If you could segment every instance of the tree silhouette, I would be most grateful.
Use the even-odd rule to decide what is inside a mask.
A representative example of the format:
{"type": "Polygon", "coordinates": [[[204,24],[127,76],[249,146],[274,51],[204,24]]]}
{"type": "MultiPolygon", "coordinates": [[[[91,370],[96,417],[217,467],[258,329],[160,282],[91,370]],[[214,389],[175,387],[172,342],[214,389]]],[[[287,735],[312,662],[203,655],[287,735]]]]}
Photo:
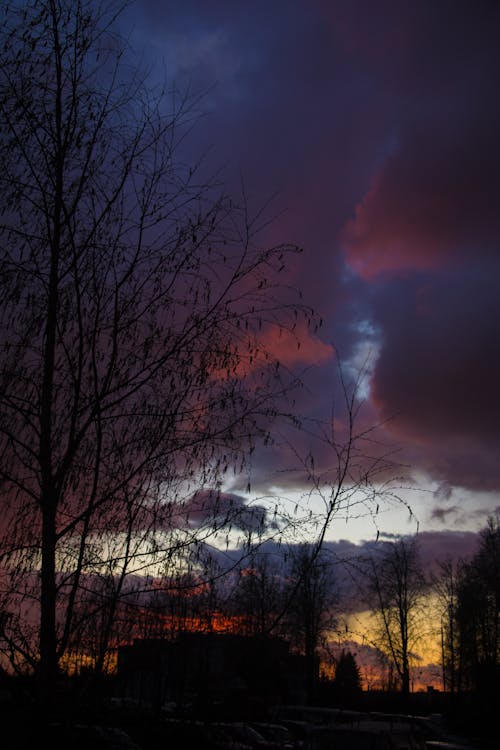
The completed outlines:
{"type": "Polygon", "coordinates": [[[263,638],[281,634],[281,623],[276,623],[276,614],[282,608],[284,592],[283,570],[270,555],[260,551],[255,551],[244,563],[240,568],[238,577],[230,598],[231,611],[238,619],[238,631],[244,634],[263,638]]]}
{"type": "Polygon", "coordinates": [[[462,564],[458,575],[455,616],[451,624],[456,630],[455,637],[458,641],[458,682],[460,689],[476,690],[494,695],[500,670],[500,526],[498,517],[489,517],[487,525],[480,534],[479,549],[470,562],[462,564]]]}
{"type": "Polygon", "coordinates": [[[394,542],[384,543],[381,553],[370,558],[365,571],[369,598],[372,609],[378,621],[378,639],[376,644],[389,659],[393,666],[398,677],[403,695],[408,696],[410,689],[411,658],[420,639],[424,637],[425,627],[424,597],[427,590],[427,585],[419,557],[417,538],[401,538],[394,542]]]}
{"type": "Polygon", "coordinates": [[[89,618],[99,623],[100,640],[94,667],[103,669],[120,606],[138,601],[138,586],[191,555],[230,522],[244,532],[236,519],[242,508],[224,502],[220,482],[228,468],[242,466],[246,455],[285,406],[290,377],[261,344],[260,332],[292,331],[306,309],[278,278],[295,246],[260,248],[246,206],[239,209],[181,161],[177,150],[193,120],[187,98],[173,99],[174,109],[167,113],[164,93],[151,94],[147,80],[127,64],[127,49],[114,30],[115,9],[86,0],[30,0],[5,6],[0,29],[0,271],[3,281],[0,309],[0,397],[2,620],[1,645],[14,670],[37,670],[43,697],[51,696],[59,667],[88,630],[89,618]]]}
{"type": "Polygon", "coordinates": [[[450,558],[439,563],[440,571],[434,581],[434,587],[439,604],[440,612],[440,630],[443,685],[444,690],[454,694],[459,687],[459,654],[456,624],[459,580],[461,573],[462,563],[455,564],[450,558]]]}
{"type": "Polygon", "coordinates": [[[359,669],[355,658],[351,651],[342,650],[341,654],[338,658],[335,669],[335,673],[333,685],[337,700],[343,703],[350,703],[361,693],[361,681],[359,669]]]}
{"type": "Polygon", "coordinates": [[[308,698],[311,702],[314,698],[319,669],[319,649],[326,631],[334,627],[336,621],[335,606],[337,602],[336,585],[331,566],[323,555],[317,555],[314,546],[302,544],[296,547],[291,553],[290,569],[285,590],[286,612],[284,616],[284,626],[293,647],[304,655],[306,663],[306,678],[308,698]]]}

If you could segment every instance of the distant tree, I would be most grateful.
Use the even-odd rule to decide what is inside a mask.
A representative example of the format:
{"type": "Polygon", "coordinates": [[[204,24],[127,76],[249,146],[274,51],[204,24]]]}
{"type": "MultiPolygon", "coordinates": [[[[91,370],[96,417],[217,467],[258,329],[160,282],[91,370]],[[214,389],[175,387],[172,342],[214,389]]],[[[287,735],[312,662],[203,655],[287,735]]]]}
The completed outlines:
{"type": "Polygon", "coordinates": [[[460,689],[488,692],[495,692],[500,673],[500,522],[497,516],[489,518],[485,529],[481,532],[479,548],[471,561],[462,564],[458,578],[454,624],[458,646],[458,677],[460,689]]]}
{"type": "Polygon", "coordinates": [[[333,684],[336,697],[342,703],[346,702],[349,703],[359,695],[361,691],[361,680],[359,668],[355,658],[351,651],[346,651],[342,650],[342,654],[338,657],[335,668],[335,674],[333,684]]]}
{"type": "Polygon", "coordinates": [[[425,620],[424,601],[428,586],[419,557],[417,538],[402,538],[396,541],[384,544],[380,553],[371,557],[367,562],[365,569],[367,589],[370,604],[378,625],[376,644],[389,658],[398,677],[402,693],[406,696],[410,693],[411,663],[412,656],[425,633],[425,620]]]}
{"type": "Polygon", "coordinates": [[[481,638],[481,650],[484,660],[494,665],[498,665],[500,657],[500,515],[489,517],[486,528],[480,533],[480,543],[479,550],[473,561],[478,577],[482,583],[481,590],[483,601],[483,624],[481,638]]]}
{"type": "Polygon", "coordinates": [[[324,555],[316,555],[314,545],[301,544],[291,550],[289,569],[284,593],[285,609],[283,621],[285,631],[293,647],[305,657],[306,662],[308,699],[313,700],[319,669],[320,648],[327,631],[335,626],[336,620],[337,590],[331,564],[324,555]]]}
{"type": "Polygon", "coordinates": [[[0,542],[2,627],[0,646],[15,670],[36,670],[44,697],[52,695],[58,668],[71,656],[70,645],[84,642],[90,619],[100,624],[95,669],[103,669],[120,606],[137,601],[137,591],[127,583],[133,574],[147,581],[175,560],[182,567],[192,551],[236,518],[241,509],[221,505],[220,482],[229,467],[239,467],[285,403],[289,376],[261,344],[260,332],[292,331],[304,309],[291,289],[277,280],[295,246],[260,248],[245,205],[240,210],[201,179],[197,170],[184,165],[178,150],[193,117],[185,98],[167,115],[164,95],[151,95],[148,82],[127,63],[127,49],[115,31],[116,8],[85,0],[30,0],[4,4],[0,28],[0,273],[2,280],[0,311],[1,368],[0,372],[1,536],[0,542]],[[193,501],[199,487],[211,489],[193,501]]]}
{"type": "Polygon", "coordinates": [[[283,605],[284,589],[283,571],[282,566],[276,564],[270,556],[264,552],[257,551],[244,561],[238,571],[238,577],[231,594],[230,611],[236,617],[238,630],[245,635],[264,637],[279,635],[281,631],[280,624],[276,622],[276,617],[283,605]]]}
{"type": "Polygon", "coordinates": [[[458,633],[456,623],[458,599],[458,592],[461,564],[455,564],[449,559],[440,562],[440,572],[435,578],[433,582],[438,601],[440,620],[441,653],[443,680],[443,690],[448,691],[454,694],[458,688],[458,672],[459,662],[458,633]]]}

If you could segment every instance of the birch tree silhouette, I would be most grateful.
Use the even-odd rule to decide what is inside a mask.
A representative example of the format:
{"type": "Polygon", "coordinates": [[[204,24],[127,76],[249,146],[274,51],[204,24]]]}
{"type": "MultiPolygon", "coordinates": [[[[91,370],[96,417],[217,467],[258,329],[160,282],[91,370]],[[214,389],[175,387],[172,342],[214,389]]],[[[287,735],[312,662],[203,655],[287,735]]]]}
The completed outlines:
{"type": "Polygon", "coordinates": [[[99,666],[103,666],[119,599],[127,598],[129,576],[150,573],[214,534],[239,510],[220,506],[220,478],[233,466],[238,467],[280,409],[285,410],[289,376],[260,344],[260,331],[293,327],[308,311],[279,277],[296,246],[261,248],[245,206],[240,209],[180,161],[179,146],[192,120],[188,98],[176,99],[168,115],[164,93],[150,93],[147,79],[127,65],[127,49],[115,31],[116,9],[87,0],[31,0],[5,5],[0,31],[0,275],[3,281],[0,308],[0,453],[2,650],[15,670],[38,672],[43,695],[52,693],[58,669],[89,613],[88,601],[102,619],[99,666]],[[193,494],[201,487],[212,488],[196,508],[196,523],[191,519],[193,494]],[[102,583],[90,598],[84,592],[97,578],[102,583]]]}

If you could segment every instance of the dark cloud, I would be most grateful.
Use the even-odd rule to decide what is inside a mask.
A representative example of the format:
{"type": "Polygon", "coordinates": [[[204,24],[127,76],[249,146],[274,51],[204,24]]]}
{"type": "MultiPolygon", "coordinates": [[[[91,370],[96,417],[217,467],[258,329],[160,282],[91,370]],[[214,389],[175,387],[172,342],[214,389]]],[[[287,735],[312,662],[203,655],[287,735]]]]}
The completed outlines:
{"type": "MultiPolygon", "coordinates": [[[[406,100],[408,112],[399,111],[393,144],[380,163],[342,236],[347,261],[366,282],[373,302],[373,322],[380,335],[380,354],[372,380],[372,398],[391,431],[405,447],[410,460],[437,480],[469,488],[497,490],[500,486],[498,467],[500,402],[496,391],[500,369],[500,305],[496,279],[500,272],[500,202],[497,183],[500,175],[500,147],[497,135],[500,122],[500,109],[494,91],[500,56],[493,39],[499,28],[499,9],[484,3],[477,14],[470,14],[466,3],[422,5],[407,14],[404,5],[385,34],[400,34],[406,44],[394,52],[402,64],[383,79],[392,87],[396,109],[406,100]],[[442,13],[452,10],[444,27],[442,13]]],[[[376,55],[369,44],[367,53],[377,66],[384,65],[384,54],[376,55]]],[[[368,32],[356,30],[361,40],[368,32]]]]}
{"type": "MultiPolygon", "coordinates": [[[[370,539],[354,543],[347,539],[340,539],[336,541],[326,541],[322,546],[319,559],[328,565],[336,594],[332,605],[343,612],[360,612],[368,609],[366,596],[363,592],[365,581],[363,572],[366,561],[371,558],[377,558],[391,542],[401,538],[398,534],[386,534],[377,541],[370,539]]],[[[470,560],[476,552],[479,544],[479,533],[470,531],[446,531],[420,532],[416,538],[418,545],[419,558],[423,569],[428,578],[433,574],[439,574],[441,562],[449,560],[455,562],[470,560]]],[[[298,548],[296,544],[285,545],[269,540],[258,549],[257,558],[261,556],[274,563],[276,572],[286,575],[287,566],[298,548]]],[[[241,558],[241,550],[229,550],[223,559],[221,554],[219,561],[222,566],[233,567],[234,561],[241,558]]],[[[483,517],[483,527],[487,520],[483,517]]]]}
{"type": "MultiPolygon", "coordinates": [[[[420,556],[425,570],[430,571],[438,569],[438,563],[449,559],[456,562],[462,560],[469,560],[476,553],[479,541],[478,534],[470,531],[441,531],[437,532],[421,532],[418,536],[420,556]]],[[[486,519],[482,518],[485,524],[486,519]]]]}
{"type": "Polygon", "coordinates": [[[382,344],[372,382],[373,398],[384,418],[390,419],[389,428],[407,443],[414,444],[415,453],[431,472],[434,465],[436,476],[452,484],[480,488],[500,488],[498,467],[500,408],[498,385],[500,374],[500,301],[497,281],[500,265],[493,262],[460,264],[432,274],[416,275],[388,283],[378,291],[375,306],[376,315],[382,334],[382,344]]]}
{"type": "MultiPolygon", "coordinates": [[[[402,446],[401,462],[449,489],[448,499],[436,497],[427,517],[437,523],[470,522],[477,506],[461,510],[452,488],[500,490],[499,453],[500,306],[497,280],[500,275],[500,161],[498,77],[500,66],[500,7],[496,3],[450,0],[413,3],[327,0],[238,3],[189,0],[164,4],[143,0],[127,12],[134,22],[132,42],[145,46],[145,55],[159,81],[163,73],[202,98],[196,108],[204,114],[185,148],[193,158],[207,151],[209,167],[221,167],[229,188],[237,190],[243,174],[250,206],[255,209],[275,195],[269,214],[277,217],[262,233],[263,243],[297,242],[305,251],[288,270],[288,282],[298,285],[325,321],[318,340],[306,339],[300,361],[277,339],[275,352],[288,358],[287,364],[304,374],[304,388],[296,392],[296,410],[306,426],[328,423],[333,401],[338,395],[336,365],[339,358],[353,371],[372,348],[371,388],[361,424],[384,422],[386,440],[402,446]]],[[[251,483],[263,491],[279,477],[287,487],[307,485],[307,473],[292,470],[287,441],[304,457],[312,446],[307,431],[293,432],[282,422],[271,429],[275,444],[253,453],[251,483]]],[[[327,446],[316,443],[317,467],[326,471],[333,455],[327,446]]],[[[202,518],[204,512],[194,502],[192,519],[202,518]]]]}
{"type": "Polygon", "coordinates": [[[500,152],[496,141],[500,116],[488,109],[477,122],[465,121],[456,133],[457,124],[445,128],[446,123],[423,123],[422,132],[405,134],[404,140],[380,171],[374,176],[371,188],[357,207],[355,217],[346,227],[345,240],[348,261],[363,277],[372,278],[381,273],[409,271],[438,268],[459,261],[464,257],[476,263],[478,258],[498,255],[500,202],[497,185],[500,168],[500,152]]]}
{"type": "MultiPolygon", "coordinates": [[[[326,559],[330,559],[335,564],[332,571],[338,584],[337,588],[339,593],[342,611],[353,613],[365,611],[369,608],[364,594],[365,582],[363,571],[365,560],[378,557],[390,542],[402,538],[397,535],[386,534],[378,541],[368,540],[352,545],[344,541],[326,543],[324,552],[326,559]]],[[[479,539],[478,533],[466,531],[437,531],[435,532],[420,532],[417,536],[419,558],[424,572],[429,580],[440,573],[440,563],[448,560],[455,562],[470,560],[477,550],[479,539]]]]}
{"type": "Polygon", "coordinates": [[[182,503],[179,514],[182,524],[191,527],[216,526],[220,528],[222,524],[227,528],[238,529],[242,531],[264,531],[267,527],[274,528],[276,523],[267,517],[267,511],[263,506],[250,503],[248,499],[237,494],[205,489],[194,493],[186,502],[182,503]]]}

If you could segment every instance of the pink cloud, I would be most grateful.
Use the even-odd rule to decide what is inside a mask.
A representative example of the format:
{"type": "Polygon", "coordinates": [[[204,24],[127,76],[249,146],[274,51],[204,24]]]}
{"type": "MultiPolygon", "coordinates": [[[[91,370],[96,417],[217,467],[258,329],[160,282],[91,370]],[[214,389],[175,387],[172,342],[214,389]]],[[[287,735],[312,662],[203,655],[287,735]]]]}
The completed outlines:
{"type": "Polygon", "coordinates": [[[323,365],[334,357],[334,346],[325,343],[311,333],[303,322],[292,331],[283,330],[274,325],[268,328],[261,338],[261,345],[285,366],[290,367],[303,364],[308,365],[323,365]]]}
{"type": "Polygon", "coordinates": [[[381,274],[399,275],[408,272],[442,268],[459,259],[475,260],[479,251],[483,257],[496,257],[498,232],[497,159],[489,156],[487,144],[492,137],[486,126],[478,127],[478,147],[471,151],[467,141],[468,130],[451,136],[441,121],[437,121],[431,133],[415,128],[400,138],[399,143],[373,177],[369,189],[357,204],[354,214],[342,231],[342,243],[347,262],[364,279],[370,280],[381,274]]]}
{"type": "Polygon", "coordinates": [[[344,230],[342,239],[347,262],[363,279],[370,280],[381,274],[430,269],[440,265],[443,255],[447,255],[447,248],[450,240],[445,229],[439,226],[437,215],[443,210],[439,196],[428,194],[418,195],[415,190],[401,190],[388,172],[381,172],[373,180],[371,188],[360,203],[356,206],[354,218],[349,221],[344,230]]]}

